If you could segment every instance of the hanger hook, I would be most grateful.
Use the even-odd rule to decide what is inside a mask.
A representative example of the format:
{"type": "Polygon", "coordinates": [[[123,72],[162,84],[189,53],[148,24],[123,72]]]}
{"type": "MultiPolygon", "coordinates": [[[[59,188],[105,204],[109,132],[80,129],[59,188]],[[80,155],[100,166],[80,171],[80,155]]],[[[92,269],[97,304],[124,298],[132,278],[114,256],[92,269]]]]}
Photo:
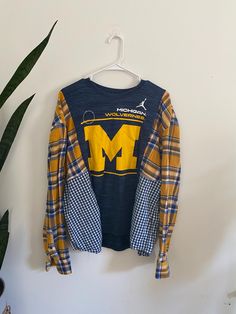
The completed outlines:
{"type": "Polygon", "coordinates": [[[119,57],[117,63],[120,64],[121,64],[124,58],[124,38],[121,34],[116,31],[112,31],[114,32],[108,37],[107,42],[108,43],[110,44],[111,42],[114,38],[118,38],[120,41],[120,48],[119,57]]]}

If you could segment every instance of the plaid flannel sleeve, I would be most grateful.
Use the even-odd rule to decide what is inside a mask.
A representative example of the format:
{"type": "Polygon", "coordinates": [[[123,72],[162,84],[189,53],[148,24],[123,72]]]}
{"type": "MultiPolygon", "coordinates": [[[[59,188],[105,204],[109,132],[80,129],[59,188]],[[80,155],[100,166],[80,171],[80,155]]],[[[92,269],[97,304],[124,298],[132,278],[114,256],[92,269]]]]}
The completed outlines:
{"type": "Polygon", "coordinates": [[[66,241],[66,231],[63,207],[63,200],[64,186],[66,174],[66,162],[67,140],[67,127],[64,113],[62,107],[62,94],[60,90],[58,94],[57,104],[49,136],[48,153],[48,184],[47,195],[46,210],[43,227],[43,238],[44,248],[46,255],[46,272],[53,266],[56,266],[58,272],[62,274],[68,274],[72,273],[69,252],[66,241]]]}
{"type": "Polygon", "coordinates": [[[173,230],[175,225],[178,208],[178,195],[179,189],[181,168],[180,155],[180,135],[179,124],[174,110],[171,101],[169,93],[166,90],[161,101],[161,108],[159,125],[160,147],[159,161],[160,167],[161,188],[160,195],[159,220],[159,231],[158,233],[159,251],[156,268],[155,278],[160,279],[170,277],[170,269],[168,259],[168,251],[173,230]]]}

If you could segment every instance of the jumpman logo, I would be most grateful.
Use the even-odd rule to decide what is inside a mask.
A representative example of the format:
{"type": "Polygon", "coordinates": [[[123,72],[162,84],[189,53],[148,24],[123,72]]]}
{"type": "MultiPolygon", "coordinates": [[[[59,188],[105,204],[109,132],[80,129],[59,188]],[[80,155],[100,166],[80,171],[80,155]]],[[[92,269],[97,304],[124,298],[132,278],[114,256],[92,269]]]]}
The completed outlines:
{"type": "Polygon", "coordinates": [[[142,107],[146,110],[147,110],[144,105],[145,102],[147,98],[145,98],[140,104],[136,106],[136,108],[141,107],[142,107]]]}

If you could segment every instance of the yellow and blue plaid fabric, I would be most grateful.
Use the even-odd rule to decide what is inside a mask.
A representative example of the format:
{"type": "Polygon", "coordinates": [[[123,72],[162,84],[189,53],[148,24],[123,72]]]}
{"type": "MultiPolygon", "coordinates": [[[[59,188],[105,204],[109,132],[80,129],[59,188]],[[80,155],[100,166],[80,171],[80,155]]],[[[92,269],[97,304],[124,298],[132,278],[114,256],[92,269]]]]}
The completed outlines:
{"type": "Polygon", "coordinates": [[[65,219],[63,207],[63,200],[65,181],[71,177],[85,170],[85,165],[83,161],[75,127],[69,109],[62,92],[60,91],[58,95],[57,104],[49,136],[48,155],[48,180],[47,201],[46,212],[44,220],[43,233],[44,248],[47,255],[46,266],[46,271],[52,266],[56,266],[59,273],[64,274],[68,274],[72,272],[68,246],[66,241],[67,237],[65,219]]]}
{"type": "MultiPolygon", "coordinates": [[[[46,270],[48,271],[51,266],[56,266],[59,273],[64,274],[70,274],[72,271],[68,245],[67,244],[67,233],[63,205],[64,186],[66,181],[81,172],[86,171],[86,167],[81,152],[74,123],[69,108],[62,91],[59,91],[58,95],[57,104],[49,136],[48,155],[48,183],[46,212],[44,220],[43,231],[43,238],[44,248],[46,255],[46,270]]],[[[170,277],[170,269],[167,255],[178,209],[178,197],[181,167],[180,162],[180,134],[178,121],[172,105],[169,93],[165,91],[162,97],[157,117],[154,122],[144,155],[141,167],[147,177],[160,179],[161,183],[159,215],[159,230],[158,234],[159,252],[156,264],[155,277],[158,279],[170,277]]]]}
{"type": "Polygon", "coordinates": [[[152,178],[156,178],[161,180],[160,202],[159,213],[159,232],[158,236],[159,242],[159,253],[157,261],[155,277],[158,279],[170,277],[170,269],[167,254],[169,249],[171,236],[175,225],[178,208],[178,195],[179,191],[181,167],[180,156],[180,133],[179,124],[174,110],[171,101],[169,93],[166,90],[162,98],[157,117],[154,122],[152,133],[146,149],[144,153],[143,170],[146,175],[152,178]]]}

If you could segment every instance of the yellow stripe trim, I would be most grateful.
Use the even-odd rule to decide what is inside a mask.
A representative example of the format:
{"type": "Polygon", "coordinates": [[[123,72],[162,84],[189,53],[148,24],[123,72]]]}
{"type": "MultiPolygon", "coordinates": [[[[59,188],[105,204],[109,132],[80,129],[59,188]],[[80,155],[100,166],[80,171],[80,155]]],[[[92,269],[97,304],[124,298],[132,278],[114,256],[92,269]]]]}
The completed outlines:
{"type": "Polygon", "coordinates": [[[131,121],[143,123],[143,121],[134,119],[117,118],[116,118],[102,118],[98,119],[94,119],[86,120],[80,123],[83,124],[87,122],[94,121],[110,120],[122,120],[131,121]]]}
{"type": "Polygon", "coordinates": [[[105,171],[104,170],[103,174],[98,174],[98,175],[91,173],[91,175],[96,176],[103,176],[104,174],[104,173],[117,175],[120,176],[126,175],[129,174],[137,174],[137,172],[129,172],[121,174],[113,172],[105,171]]]}

